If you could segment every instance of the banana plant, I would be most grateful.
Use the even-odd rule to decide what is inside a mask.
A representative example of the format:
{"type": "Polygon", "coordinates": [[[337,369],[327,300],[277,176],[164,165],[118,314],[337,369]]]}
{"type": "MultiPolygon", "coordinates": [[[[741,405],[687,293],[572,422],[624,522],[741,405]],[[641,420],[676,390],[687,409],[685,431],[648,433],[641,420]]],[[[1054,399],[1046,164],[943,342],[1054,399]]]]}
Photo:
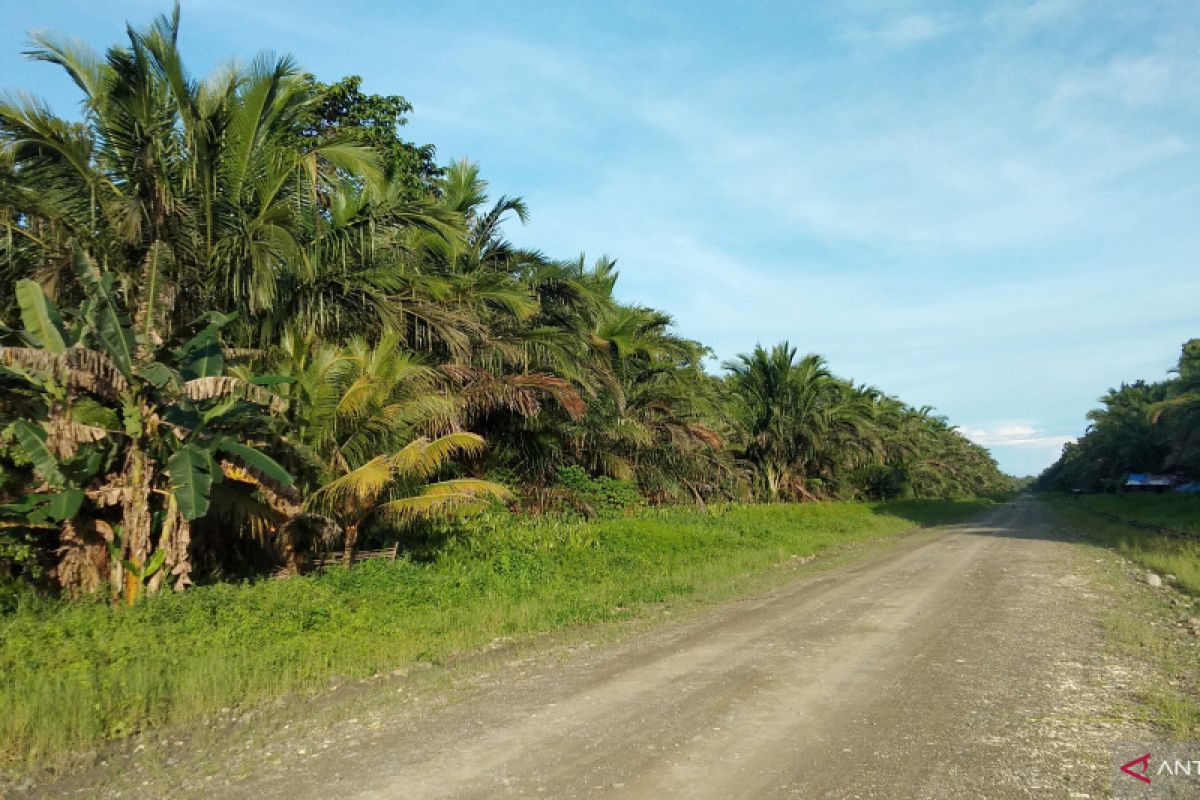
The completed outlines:
{"type": "MultiPolygon", "coordinates": [[[[153,323],[155,298],[145,295],[134,321],[124,313],[113,290],[113,276],[98,269],[81,249],[76,248],[73,265],[86,297],[78,309],[65,317],[34,281],[19,281],[16,290],[24,330],[18,333],[26,347],[0,347],[0,379],[26,396],[35,421],[19,420],[9,426],[11,443],[30,467],[42,493],[73,491],[87,498],[91,514],[119,513],[121,535],[113,573],[113,585],[123,586],[126,602],[137,600],[143,577],[154,592],[169,574],[177,591],[191,584],[190,524],[209,513],[213,485],[229,478],[249,490],[283,496],[291,492],[292,476],[257,444],[278,444],[272,420],[287,408],[283,400],[263,387],[275,379],[229,375],[219,332],[237,318],[235,314],[208,314],[195,334],[177,347],[164,347],[153,323]]],[[[76,493],[49,501],[59,521],[74,500],[76,493]]],[[[44,519],[56,519],[47,508],[44,519]]]]}
{"type": "Polygon", "coordinates": [[[119,530],[114,532],[114,541],[106,543],[112,562],[121,564],[124,570],[124,595],[126,604],[130,606],[134,605],[139,597],[147,579],[153,577],[161,569],[167,552],[161,549],[155,552],[146,563],[141,564],[122,558],[122,549],[119,530]]]}

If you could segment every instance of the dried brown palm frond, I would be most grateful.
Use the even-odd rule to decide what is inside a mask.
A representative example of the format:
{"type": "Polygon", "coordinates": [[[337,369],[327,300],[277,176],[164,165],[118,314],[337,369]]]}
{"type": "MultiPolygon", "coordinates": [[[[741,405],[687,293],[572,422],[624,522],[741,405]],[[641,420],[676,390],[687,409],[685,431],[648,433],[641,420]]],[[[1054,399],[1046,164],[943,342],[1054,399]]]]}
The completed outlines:
{"type": "Polygon", "coordinates": [[[498,377],[486,370],[459,364],[449,364],[438,367],[459,389],[459,396],[468,416],[477,416],[497,410],[506,410],[527,418],[537,415],[542,407],[537,394],[549,394],[574,420],[580,419],[587,408],[581,396],[569,382],[556,376],[542,373],[527,373],[498,377]]]}
{"type": "Polygon", "coordinates": [[[221,350],[222,354],[226,361],[237,362],[251,361],[264,355],[265,351],[260,348],[239,348],[223,347],[221,350]]]}
{"type": "Polygon", "coordinates": [[[685,426],[686,430],[695,438],[701,441],[712,449],[717,450],[722,449],[724,443],[721,437],[713,430],[703,425],[696,423],[687,423],[685,426]]]}
{"type": "Polygon", "coordinates": [[[0,347],[0,364],[50,378],[69,389],[83,391],[114,400],[128,388],[128,382],[108,356],[95,350],[76,346],[58,354],[36,348],[0,347]]]}
{"type": "Polygon", "coordinates": [[[80,444],[99,442],[109,434],[104,429],[71,421],[59,416],[54,416],[44,426],[47,432],[46,446],[60,459],[68,459],[74,456],[80,444]]]}
{"type": "Polygon", "coordinates": [[[179,593],[192,583],[190,576],[192,569],[189,551],[191,539],[191,524],[180,512],[174,495],[169,493],[157,549],[165,553],[162,568],[151,577],[150,586],[151,591],[156,591],[168,575],[173,578],[172,589],[179,593]]]}
{"type": "Polygon", "coordinates": [[[193,401],[199,401],[229,397],[237,397],[269,408],[273,413],[282,414],[287,410],[288,405],[285,399],[274,394],[261,387],[231,376],[213,376],[189,380],[183,384],[182,389],[184,396],[193,401]]]}
{"type": "Polygon", "coordinates": [[[133,496],[133,491],[128,487],[117,482],[120,478],[110,475],[107,479],[107,483],[99,488],[86,491],[86,496],[100,508],[126,505],[133,496]]]}
{"type": "Polygon", "coordinates": [[[507,377],[503,380],[513,386],[522,389],[541,391],[552,396],[555,400],[572,419],[577,421],[582,418],[586,411],[586,405],[581,395],[568,381],[553,375],[538,373],[527,373],[507,377]]]}
{"type": "Polygon", "coordinates": [[[88,519],[67,519],[63,522],[58,546],[56,553],[59,559],[54,574],[60,586],[92,594],[108,580],[108,558],[107,544],[113,541],[113,530],[105,521],[88,519]]]}

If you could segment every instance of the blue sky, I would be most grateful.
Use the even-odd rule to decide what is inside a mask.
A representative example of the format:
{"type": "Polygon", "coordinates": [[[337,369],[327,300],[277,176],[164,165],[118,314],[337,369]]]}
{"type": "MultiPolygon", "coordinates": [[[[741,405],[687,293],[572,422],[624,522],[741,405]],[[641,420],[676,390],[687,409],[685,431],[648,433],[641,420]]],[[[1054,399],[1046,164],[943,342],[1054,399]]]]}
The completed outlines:
{"type": "MultiPolygon", "coordinates": [[[[684,334],[710,344],[720,359],[778,339],[827,356],[837,373],[936,408],[993,451],[1007,470],[1020,474],[1041,470],[1084,425],[1084,413],[1107,388],[1124,380],[1165,377],[1185,339],[1200,335],[1200,124],[1200,6],[1192,2],[1045,0],[1018,2],[662,3],[356,3],[193,0],[183,3],[182,43],[195,73],[264,49],[290,53],[321,79],[361,73],[369,92],[404,94],[416,108],[407,136],[437,144],[440,159],[477,159],[496,192],[525,196],[534,217],[511,238],[558,256],[609,254],[619,259],[622,298],[667,309],[684,334]]],[[[62,113],[73,112],[73,87],[52,68],[21,59],[27,30],[45,27],[104,46],[121,38],[125,19],[141,25],[167,2],[0,2],[0,87],[41,93],[62,113]]]]}

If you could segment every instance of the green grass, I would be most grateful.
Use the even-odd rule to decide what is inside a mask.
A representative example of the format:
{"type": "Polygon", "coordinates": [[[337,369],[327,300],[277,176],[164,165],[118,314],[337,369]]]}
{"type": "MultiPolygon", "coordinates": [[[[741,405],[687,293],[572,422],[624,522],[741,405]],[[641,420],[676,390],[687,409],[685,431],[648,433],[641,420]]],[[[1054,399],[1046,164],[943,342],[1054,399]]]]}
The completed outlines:
{"type": "Polygon", "coordinates": [[[1171,495],[1087,495],[1077,498],[1061,495],[1044,495],[1040,498],[1051,507],[1060,518],[1081,528],[1089,538],[1112,547],[1131,560],[1161,575],[1175,575],[1178,589],[1195,596],[1200,596],[1200,497],[1171,495]],[[1122,521],[1157,525],[1196,537],[1190,540],[1124,524],[1122,521]]]}
{"type": "Polygon", "coordinates": [[[1075,498],[1058,495],[1038,496],[1052,510],[1060,531],[1117,551],[1136,564],[1162,575],[1175,575],[1173,590],[1150,590],[1143,581],[1130,582],[1128,570],[1115,561],[1109,578],[1112,588],[1104,618],[1111,648],[1142,665],[1148,674],[1134,715],[1151,721],[1171,737],[1181,740],[1200,739],[1200,653],[1195,640],[1178,625],[1189,616],[1200,616],[1200,540],[1191,542],[1127,524],[1133,522],[1158,525],[1200,536],[1200,498],[1163,495],[1120,496],[1100,495],[1075,498]]]}
{"type": "Polygon", "coordinates": [[[1116,494],[1083,495],[1073,502],[1085,509],[1093,512],[1110,514],[1125,520],[1157,524],[1176,531],[1188,533],[1200,537],[1200,495],[1149,494],[1120,495],[1116,494]]]}
{"type": "Polygon", "coordinates": [[[57,754],[156,726],[183,724],[227,707],[252,705],[281,695],[325,686],[332,675],[363,677],[420,661],[436,661],[483,646],[499,637],[519,637],[626,617],[649,605],[680,598],[700,599],[738,591],[739,579],[799,556],[819,554],[847,544],[896,535],[915,526],[958,522],[984,509],[988,501],[848,503],[725,507],[705,513],[689,509],[649,510],[635,516],[587,522],[502,516],[478,522],[470,535],[452,537],[428,560],[373,561],[356,568],[289,580],[207,586],[152,598],[129,610],[96,603],[34,602],[0,619],[0,760],[31,765],[47,762],[57,754]]]}

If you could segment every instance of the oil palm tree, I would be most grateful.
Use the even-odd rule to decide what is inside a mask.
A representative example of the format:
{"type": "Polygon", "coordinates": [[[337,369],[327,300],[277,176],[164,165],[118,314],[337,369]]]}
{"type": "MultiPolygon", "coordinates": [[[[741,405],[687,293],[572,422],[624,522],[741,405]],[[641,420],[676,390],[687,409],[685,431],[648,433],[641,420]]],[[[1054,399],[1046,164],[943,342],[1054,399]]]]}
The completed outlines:
{"type": "Polygon", "coordinates": [[[506,487],[486,480],[461,478],[429,482],[456,455],[476,455],[485,445],[481,436],[460,431],[432,439],[420,437],[394,453],[376,456],[364,463],[339,475],[318,488],[305,502],[306,510],[332,517],[344,531],[344,559],[346,566],[352,565],[354,549],[363,526],[376,519],[400,526],[414,519],[465,513],[482,508],[486,499],[507,500],[512,496],[506,487]]]}

